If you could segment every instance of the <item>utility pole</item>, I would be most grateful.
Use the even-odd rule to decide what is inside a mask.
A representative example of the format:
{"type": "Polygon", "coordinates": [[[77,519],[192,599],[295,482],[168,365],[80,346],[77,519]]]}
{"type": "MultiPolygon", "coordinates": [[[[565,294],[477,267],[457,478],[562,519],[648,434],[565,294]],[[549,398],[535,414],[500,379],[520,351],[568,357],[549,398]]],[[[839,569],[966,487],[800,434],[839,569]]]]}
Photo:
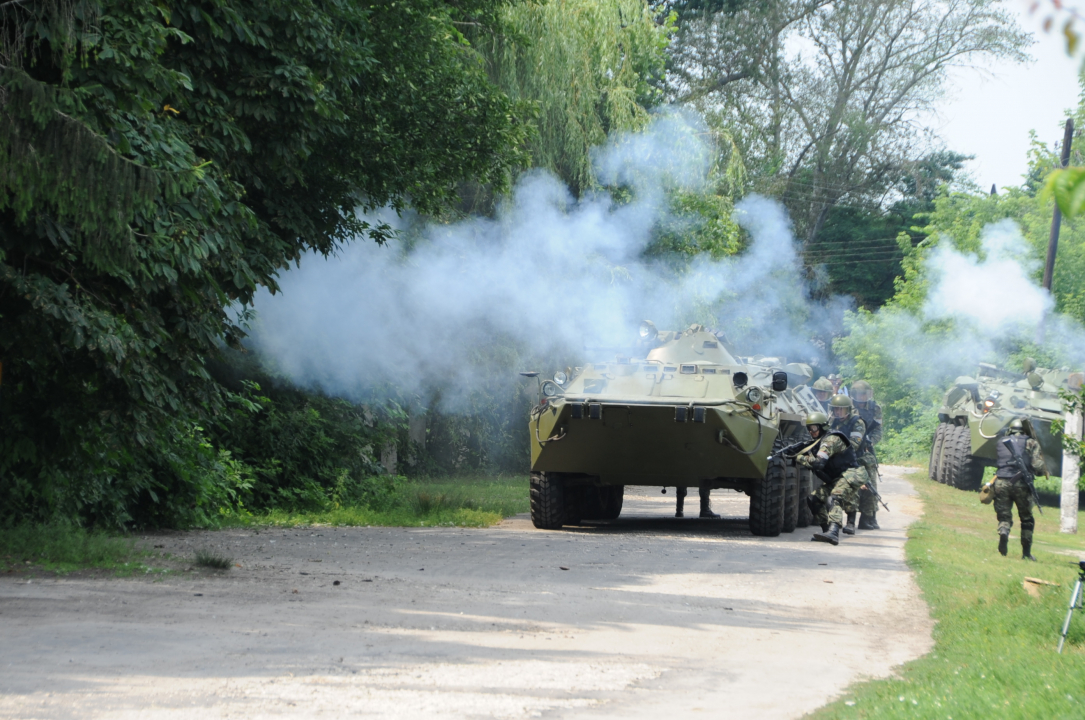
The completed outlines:
{"type": "MultiPolygon", "coordinates": [[[[1054,209],[1042,286],[1050,292],[1052,287],[1053,273],[1061,224],[1061,212],[1056,202],[1054,209]]],[[[1074,128],[1072,119],[1067,119],[1066,123],[1061,155],[1061,168],[1067,168],[1069,161],[1074,128]]]]}

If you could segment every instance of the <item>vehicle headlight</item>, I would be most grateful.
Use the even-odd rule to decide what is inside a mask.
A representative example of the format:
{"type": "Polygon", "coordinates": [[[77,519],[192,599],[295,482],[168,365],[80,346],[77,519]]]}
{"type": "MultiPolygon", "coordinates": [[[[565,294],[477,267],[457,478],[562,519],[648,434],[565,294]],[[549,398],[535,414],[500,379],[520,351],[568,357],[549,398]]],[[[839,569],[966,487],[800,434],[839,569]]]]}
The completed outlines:
{"type": "Polygon", "coordinates": [[[755,386],[749,388],[745,393],[747,401],[753,404],[759,403],[764,398],[764,394],[761,388],[755,386]]]}
{"type": "Polygon", "coordinates": [[[563,386],[568,382],[568,377],[566,373],[562,371],[558,371],[554,377],[554,381],[559,385],[563,386]]]}
{"type": "Polygon", "coordinates": [[[558,385],[551,381],[545,381],[541,387],[542,394],[546,397],[552,397],[558,395],[560,391],[560,389],[558,385]]]}

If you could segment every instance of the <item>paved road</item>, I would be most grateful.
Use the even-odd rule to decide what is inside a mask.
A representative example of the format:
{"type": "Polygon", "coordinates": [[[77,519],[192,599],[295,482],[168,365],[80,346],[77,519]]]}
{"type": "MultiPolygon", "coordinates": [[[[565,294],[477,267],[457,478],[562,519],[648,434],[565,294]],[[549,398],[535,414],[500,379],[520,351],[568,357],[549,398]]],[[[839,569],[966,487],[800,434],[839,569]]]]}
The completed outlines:
{"type": "Polygon", "coordinates": [[[918,514],[918,502],[897,469],[885,468],[884,493],[894,512],[880,516],[883,531],[864,533],[836,547],[809,542],[809,530],[766,540],[747,534],[745,496],[718,490],[714,505],[726,515],[722,521],[674,520],[672,494],[647,487],[629,495],[620,520],[551,532],[537,531],[522,517],[489,529],[330,528],[171,534],[146,539],[176,554],[208,546],[227,552],[241,564],[224,575],[201,571],[154,580],[0,577],[0,717],[66,718],[319,717],[475,718],[479,717],[642,718],[677,717],[795,718],[825,703],[861,676],[879,676],[929,650],[931,622],[903,559],[904,529],[918,514]]]}

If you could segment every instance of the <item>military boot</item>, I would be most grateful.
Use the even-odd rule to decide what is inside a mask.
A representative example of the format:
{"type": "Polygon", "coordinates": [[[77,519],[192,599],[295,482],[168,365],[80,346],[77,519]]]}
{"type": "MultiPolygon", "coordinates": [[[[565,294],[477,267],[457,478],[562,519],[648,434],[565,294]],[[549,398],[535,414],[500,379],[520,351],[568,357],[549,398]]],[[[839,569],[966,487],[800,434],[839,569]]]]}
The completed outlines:
{"type": "Polygon", "coordinates": [[[871,513],[869,517],[869,523],[871,527],[870,529],[876,530],[880,530],[880,526],[876,519],[876,511],[871,513]]]}
{"type": "Polygon", "coordinates": [[[850,512],[846,514],[847,522],[843,529],[844,534],[853,535],[855,534],[856,512],[850,512]]]}
{"type": "Polygon", "coordinates": [[[699,517],[705,519],[719,519],[720,515],[713,512],[710,506],[710,499],[707,493],[701,495],[700,500],[700,512],[699,517]]]}
{"type": "Polygon", "coordinates": [[[865,513],[861,513],[857,527],[858,529],[869,530],[879,529],[873,519],[874,515],[869,515],[865,513]]]}
{"type": "Polygon", "coordinates": [[[828,532],[830,525],[827,523],[822,523],[821,526],[822,532],[828,532]]]}
{"type": "Polygon", "coordinates": [[[1008,542],[1009,532],[1000,532],[999,535],[998,552],[1003,556],[1007,556],[1008,552],[1008,542]]]}
{"type": "Polygon", "coordinates": [[[839,544],[839,534],[841,527],[838,523],[831,523],[828,529],[821,533],[815,533],[812,538],[812,541],[823,542],[829,543],[835,546],[839,544]]]}
{"type": "Polygon", "coordinates": [[[1032,543],[1031,539],[1027,540],[1023,539],[1021,540],[1022,550],[1022,559],[1031,561],[1036,562],[1036,558],[1031,555],[1031,549],[1032,543]]]}
{"type": "Polygon", "coordinates": [[[685,488],[680,487],[676,489],[676,507],[675,518],[684,518],[684,502],[686,495],[685,488]]]}

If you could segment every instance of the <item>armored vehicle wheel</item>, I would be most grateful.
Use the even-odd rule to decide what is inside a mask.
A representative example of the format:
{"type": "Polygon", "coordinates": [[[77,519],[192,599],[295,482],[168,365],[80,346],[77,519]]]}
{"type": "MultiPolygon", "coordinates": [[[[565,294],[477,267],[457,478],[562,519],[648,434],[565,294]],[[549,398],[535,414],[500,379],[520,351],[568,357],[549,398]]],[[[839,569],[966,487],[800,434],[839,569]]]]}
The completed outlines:
{"type": "Polygon", "coordinates": [[[943,442],[944,446],[942,457],[944,468],[943,477],[946,484],[962,490],[977,490],[981,484],[984,469],[984,465],[971,454],[971,433],[968,426],[954,426],[946,434],[943,442]]]}
{"type": "Polygon", "coordinates": [[[933,438],[928,470],[928,476],[930,480],[937,481],[943,443],[946,431],[949,425],[945,423],[940,423],[936,429],[933,438]]]}
{"type": "Polygon", "coordinates": [[[935,473],[935,481],[943,484],[947,484],[947,472],[949,464],[947,458],[948,453],[952,444],[950,440],[957,435],[958,425],[947,424],[944,431],[941,445],[939,451],[935,473]]]}
{"type": "Polygon", "coordinates": [[[806,528],[814,522],[814,519],[807,503],[807,499],[813,491],[814,476],[811,470],[802,467],[799,471],[799,477],[798,504],[799,508],[797,528],[806,528]]]}
{"type": "Polygon", "coordinates": [[[785,469],[783,520],[780,530],[785,533],[793,532],[798,525],[799,517],[799,507],[802,503],[799,498],[799,468],[789,465],[785,469]]]}
{"type": "Polygon", "coordinates": [[[624,496],[624,486],[605,486],[601,487],[584,487],[581,506],[581,520],[613,520],[619,516],[622,508],[624,496]]]}
{"type": "MultiPolygon", "coordinates": [[[[752,535],[774,537],[780,534],[783,522],[785,474],[785,469],[781,461],[775,461],[769,464],[764,480],[754,481],[750,494],[750,507],[749,524],[752,535]]],[[[778,437],[773,446],[773,454],[784,447],[786,443],[782,437],[778,437]]]]}
{"type": "Polygon", "coordinates": [[[532,521],[536,528],[545,529],[556,529],[561,528],[565,521],[565,503],[564,482],[562,477],[556,473],[532,472],[530,478],[530,512],[532,521]]]}

